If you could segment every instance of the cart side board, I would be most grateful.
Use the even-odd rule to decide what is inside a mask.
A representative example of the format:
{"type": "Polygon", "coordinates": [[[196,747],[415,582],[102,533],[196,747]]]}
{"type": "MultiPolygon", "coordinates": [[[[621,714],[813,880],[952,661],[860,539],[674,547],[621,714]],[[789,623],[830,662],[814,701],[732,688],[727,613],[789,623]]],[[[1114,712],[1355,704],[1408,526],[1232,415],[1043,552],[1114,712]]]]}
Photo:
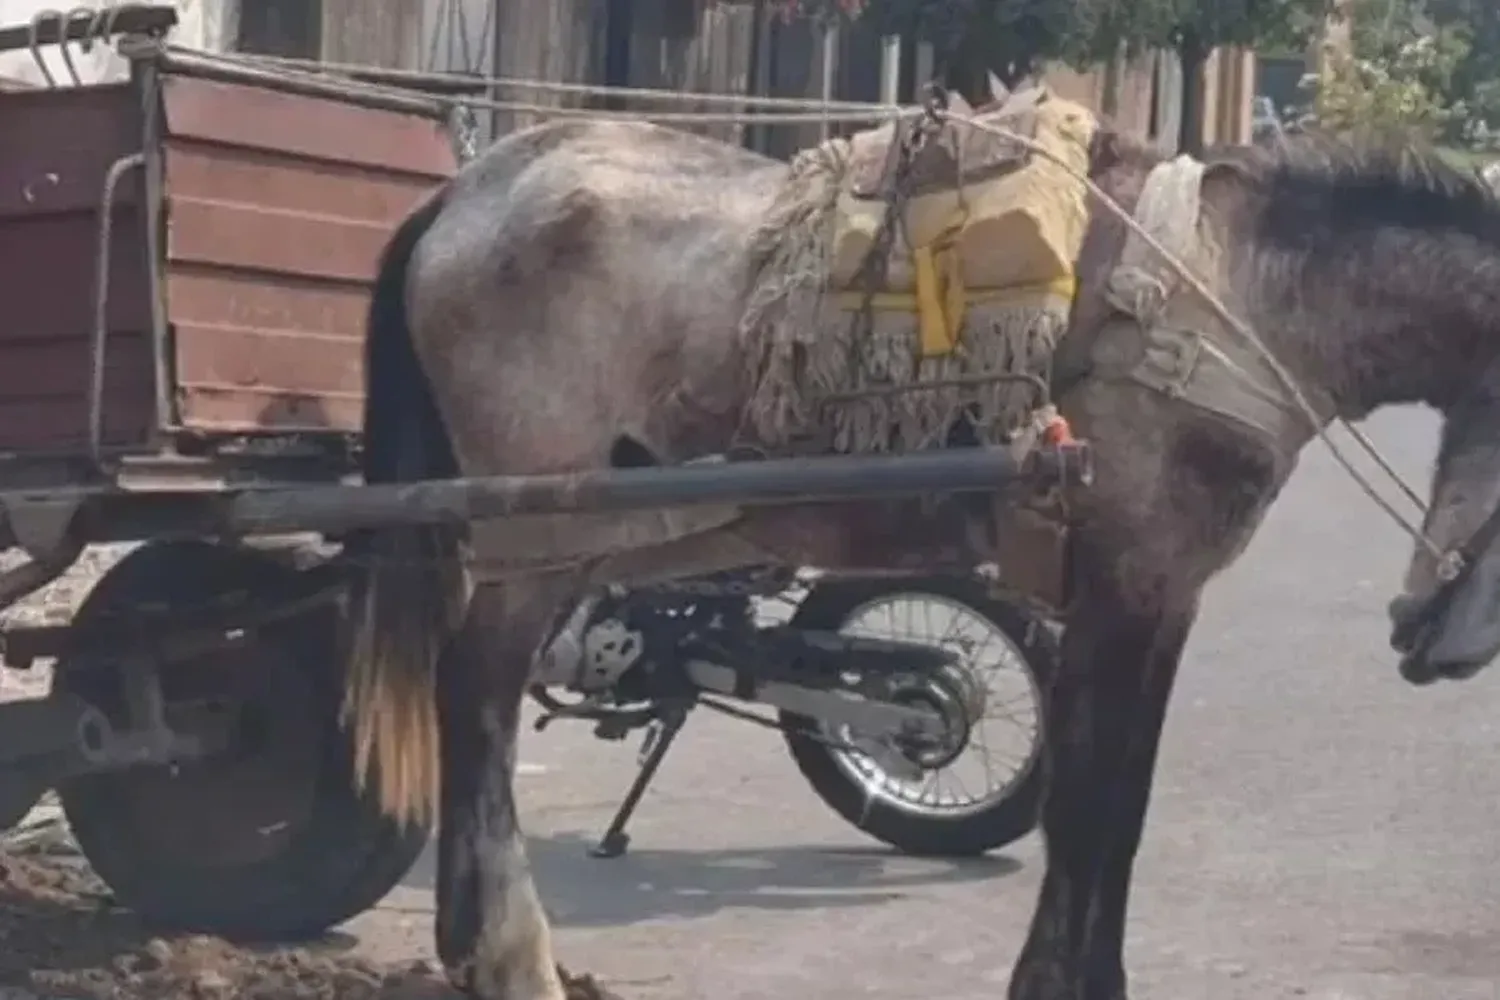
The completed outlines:
{"type": "Polygon", "coordinates": [[[138,59],[130,83],[0,93],[0,277],[6,308],[0,315],[0,464],[88,454],[101,213],[107,172],[126,157],[144,155],[144,169],[125,168],[112,203],[101,416],[103,447],[113,457],[202,453],[205,441],[247,437],[357,434],[362,412],[362,344],[368,292],[384,242],[409,211],[456,169],[456,157],[438,102],[388,102],[276,86],[275,79],[218,65],[209,73],[166,56],[138,59]]]}
{"type": "MultiPolygon", "coordinates": [[[[4,290],[0,327],[0,454],[80,451],[88,439],[89,389],[100,205],[106,174],[117,160],[141,151],[143,123],[140,100],[132,86],[121,84],[52,90],[32,89],[0,94],[0,135],[6,136],[0,154],[0,284],[4,290]]],[[[104,382],[104,440],[109,446],[145,448],[155,422],[149,276],[145,240],[144,186],[138,170],[123,176],[111,221],[111,266],[107,314],[110,347],[104,382]]]]}
{"type": "Polygon", "coordinates": [[[389,232],[456,167],[451,144],[440,123],[393,111],[168,72],[162,76],[163,160],[166,226],[164,284],[178,428],[200,433],[356,432],[360,429],[363,387],[362,351],[367,293],[389,232]]]}

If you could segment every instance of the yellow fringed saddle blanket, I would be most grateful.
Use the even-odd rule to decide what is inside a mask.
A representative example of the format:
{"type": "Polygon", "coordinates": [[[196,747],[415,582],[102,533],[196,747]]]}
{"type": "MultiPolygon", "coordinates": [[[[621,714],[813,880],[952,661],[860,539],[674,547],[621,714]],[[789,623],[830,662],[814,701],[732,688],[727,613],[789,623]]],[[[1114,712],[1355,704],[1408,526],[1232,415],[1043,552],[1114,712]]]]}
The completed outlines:
{"type": "MultiPolygon", "coordinates": [[[[950,354],[958,345],[969,306],[989,304],[1068,309],[1074,292],[1073,269],[1087,224],[1087,191],[1082,183],[1053,161],[1012,140],[950,122],[919,153],[910,167],[909,194],[883,284],[872,305],[879,310],[915,313],[919,319],[920,351],[925,358],[950,354]]],[[[851,141],[846,188],[838,202],[831,284],[845,309],[862,308],[864,296],[858,277],[882,227],[893,184],[897,124],[856,135],[851,141]]],[[[1072,169],[1086,174],[1095,120],[1086,108],[1037,89],[1013,96],[998,108],[976,116],[981,120],[1032,140],[1072,169]]],[[[953,112],[973,114],[960,104],[953,112]]]]}
{"type": "Polygon", "coordinates": [[[1066,167],[1016,141],[948,120],[923,144],[902,178],[896,229],[881,279],[872,290],[864,277],[867,259],[876,250],[896,180],[896,153],[906,121],[829,142],[796,157],[784,191],[769,211],[756,245],[757,274],[743,323],[755,393],[747,410],[748,424],[772,447],[807,434],[827,436],[827,446],[843,452],[902,451],[939,445],[961,418],[986,442],[1006,439],[1029,418],[1038,401],[1034,385],[987,376],[1048,375],[1053,350],[1065,329],[1075,289],[1073,270],[1088,223],[1087,186],[1065,168],[1086,174],[1096,121],[1088,110],[1038,87],[976,114],[957,101],[950,109],[1036,142],[1066,167]]]}

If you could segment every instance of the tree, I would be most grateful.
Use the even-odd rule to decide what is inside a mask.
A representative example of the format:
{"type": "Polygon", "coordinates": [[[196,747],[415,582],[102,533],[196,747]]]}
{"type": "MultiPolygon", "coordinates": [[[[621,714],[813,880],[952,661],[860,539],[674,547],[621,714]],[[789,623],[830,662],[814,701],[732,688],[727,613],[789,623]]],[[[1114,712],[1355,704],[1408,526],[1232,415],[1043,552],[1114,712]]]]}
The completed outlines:
{"type": "Polygon", "coordinates": [[[881,35],[901,35],[932,43],[943,82],[975,103],[988,98],[988,74],[992,73],[1008,87],[1036,72],[1044,62],[1059,60],[1082,66],[1096,61],[1106,53],[1099,47],[1105,22],[1124,22],[1115,8],[1131,6],[1122,0],[778,0],[783,15],[823,21],[857,17],[871,23],[881,35]]]}
{"type": "Polygon", "coordinates": [[[1210,53],[1222,46],[1304,49],[1334,11],[1334,0],[1144,0],[1153,10],[1137,23],[1153,46],[1173,49],[1180,60],[1184,82],[1178,142],[1180,151],[1195,155],[1203,151],[1203,124],[1206,90],[1205,70],[1210,53]]]}
{"type": "MultiPolygon", "coordinates": [[[[1121,54],[1159,48],[1175,49],[1183,65],[1184,88],[1179,145],[1186,152],[1201,152],[1205,87],[1204,70],[1210,53],[1220,45],[1254,46],[1263,44],[1304,47],[1332,9],[1333,0],[774,0],[786,15],[819,19],[859,17],[872,21],[882,34],[902,34],[933,43],[945,81],[973,101],[987,95],[986,72],[993,72],[1007,87],[1031,74],[1047,61],[1062,61],[1081,69],[1094,67],[1121,54]]],[[[1454,2],[1496,3],[1500,0],[1450,0],[1454,2]]]]}
{"type": "MultiPolygon", "coordinates": [[[[1350,52],[1330,61],[1322,78],[1310,81],[1314,87],[1313,117],[1322,126],[1336,131],[1356,129],[1399,133],[1431,140],[1462,138],[1472,127],[1470,108],[1463,95],[1474,90],[1459,79],[1463,67],[1474,68],[1471,25],[1458,19],[1442,25],[1428,16],[1429,5],[1421,0],[1351,0],[1350,52]]],[[[1462,0],[1449,6],[1449,16],[1459,13],[1462,0]]]]}
{"type": "Polygon", "coordinates": [[[1434,81],[1449,77],[1457,54],[1444,46],[1440,36],[1425,36],[1404,41],[1392,53],[1379,57],[1366,57],[1358,52],[1332,62],[1322,78],[1317,80],[1313,117],[1320,126],[1334,131],[1356,130],[1385,132],[1436,140],[1449,126],[1465,119],[1464,106],[1450,104],[1434,81]]]}
{"type": "Polygon", "coordinates": [[[1493,141],[1500,128],[1500,4],[1493,0],[1428,0],[1421,5],[1423,13],[1438,31],[1464,41],[1464,50],[1453,66],[1444,94],[1449,104],[1461,104],[1467,112],[1462,123],[1450,123],[1447,138],[1452,139],[1470,138],[1480,131],[1493,141]]]}

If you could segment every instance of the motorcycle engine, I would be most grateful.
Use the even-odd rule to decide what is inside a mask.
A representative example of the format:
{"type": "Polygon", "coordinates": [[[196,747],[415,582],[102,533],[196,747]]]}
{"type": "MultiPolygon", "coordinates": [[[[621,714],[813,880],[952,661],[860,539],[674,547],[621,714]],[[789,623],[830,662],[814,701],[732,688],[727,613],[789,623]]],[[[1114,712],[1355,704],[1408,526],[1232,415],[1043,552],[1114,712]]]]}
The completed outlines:
{"type": "Polygon", "coordinates": [[[599,618],[601,598],[589,598],[580,603],[557,636],[538,658],[533,674],[533,682],[549,687],[559,687],[577,693],[590,694],[606,691],[616,686],[625,673],[641,660],[646,648],[644,632],[629,627],[620,618],[607,613],[599,618]]]}
{"type": "MultiPolygon", "coordinates": [[[[729,631],[748,626],[753,616],[752,598],[782,592],[789,582],[780,570],[755,573],[730,574],[588,597],[580,603],[552,643],[539,655],[532,682],[584,694],[597,694],[618,689],[628,674],[650,662],[665,666],[674,660],[677,648],[687,636],[711,630],[729,631]]],[[[633,688],[650,687],[648,683],[629,685],[633,688]]],[[[637,697],[648,692],[638,690],[630,692],[637,697]]]]}

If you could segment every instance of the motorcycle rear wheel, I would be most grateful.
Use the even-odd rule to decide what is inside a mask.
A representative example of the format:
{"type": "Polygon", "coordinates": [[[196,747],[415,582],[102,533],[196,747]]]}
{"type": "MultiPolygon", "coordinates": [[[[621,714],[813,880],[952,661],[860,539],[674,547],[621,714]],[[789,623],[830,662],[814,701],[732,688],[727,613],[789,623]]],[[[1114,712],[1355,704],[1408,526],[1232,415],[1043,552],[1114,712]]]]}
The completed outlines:
{"type": "Polygon", "coordinates": [[[960,668],[985,690],[986,716],[972,722],[963,746],[953,758],[929,769],[916,782],[890,774],[868,755],[823,742],[846,737],[804,716],[782,712],[783,733],[792,758],[817,795],[849,823],[906,854],[947,857],[976,856],[1014,843],[1035,828],[1043,785],[1040,756],[1044,736],[1041,696],[1056,669],[1059,652],[1054,626],[1021,605],[995,598],[981,579],[945,577],[914,580],[829,580],[816,583],[789,620],[792,627],[940,645],[960,653],[960,668]],[[993,709],[1023,730],[1020,750],[1008,756],[1010,773],[980,794],[944,793],[944,772],[976,751],[985,756],[984,773],[990,779],[998,762],[979,727],[990,720],[993,709]],[[898,618],[914,620],[922,608],[928,623],[946,615],[942,629],[883,629],[871,627],[882,611],[893,626],[898,618]],[[1023,693],[1014,698],[996,697],[991,687],[996,679],[1023,693]],[[993,648],[995,656],[979,655],[993,648]]]}

